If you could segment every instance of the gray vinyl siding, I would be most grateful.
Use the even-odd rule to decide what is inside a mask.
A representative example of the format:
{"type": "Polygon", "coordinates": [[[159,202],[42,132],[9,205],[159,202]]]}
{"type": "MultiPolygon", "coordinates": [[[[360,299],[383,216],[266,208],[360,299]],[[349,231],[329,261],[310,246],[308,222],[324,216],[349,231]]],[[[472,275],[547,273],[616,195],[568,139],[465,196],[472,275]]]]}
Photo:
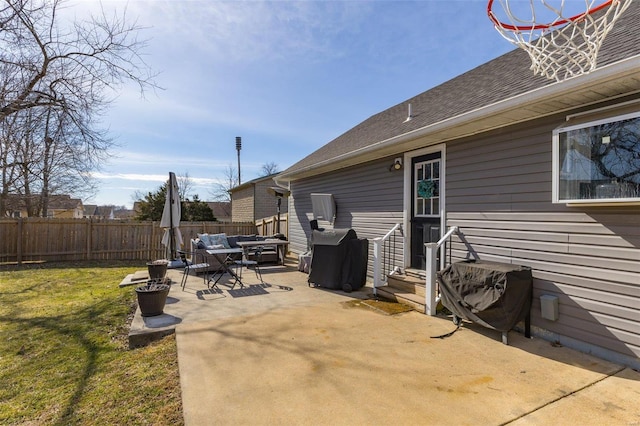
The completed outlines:
{"type": "MultiPolygon", "coordinates": [[[[640,206],[600,207],[569,207],[564,204],[552,204],[551,145],[552,130],[564,122],[564,115],[549,118],[469,139],[447,144],[446,184],[447,226],[459,226],[467,242],[480,258],[529,266],[533,268],[534,290],[531,324],[545,330],[605,348],[629,357],[640,358],[640,206]],[[559,300],[559,320],[554,322],[541,318],[539,297],[544,294],[557,296],[559,300]]],[[[451,250],[455,261],[466,257],[468,247],[455,237],[451,250]]]]}
{"type": "MultiPolygon", "coordinates": [[[[403,223],[403,171],[389,171],[389,167],[393,162],[393,157],[374,161],[354,167],[291,182],[291,194],[289,208],[290,226],[289,230],[290,250],[296,253],[302,253],[308,249],[311,233],[309,221],[313,219],[310,193],[328,193],[333,194],[337,207],[336,222],[332,225],[325,221],[319,221],[320,228],[354,228],[359,238],[371,239],[383,236],[397,223],[403,223]]],[[[373,243],[369,243],[369,260],[368,275],[372,275],[372,257],[373,243]]],[[[401,262],[402,241],[398,248],[401,262]]]]}

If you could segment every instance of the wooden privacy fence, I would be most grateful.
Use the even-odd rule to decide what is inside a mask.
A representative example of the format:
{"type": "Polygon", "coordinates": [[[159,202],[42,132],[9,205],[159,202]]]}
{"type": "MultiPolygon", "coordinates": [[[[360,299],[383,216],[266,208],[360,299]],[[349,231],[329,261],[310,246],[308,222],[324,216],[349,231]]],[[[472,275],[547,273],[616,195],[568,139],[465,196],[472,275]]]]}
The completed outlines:
{"type": "MultiPolygon", "coordinates": [[[[264,218],[256,221],[255,224],[258,235],[273,235],[277,233],[278,215],[273,216],[264,218]]],[[[285,235],[288,240],[288,213],[280,214],[280,233],[285,235]]]]}
{"type": "MultiPolygon", "coordinates": [[[[165,247],[161,243],[164,230],[159,227],[159,222],[120,221],[87,219],[14,218],[0,219],[0,263],[19,263],[31,261],[123,260],[148,260],[165,258],[165,247]]],[[[185,243],[184,247],[189,250],[189,240],[199,233],[257,234],[255,223],[186,222],[181,222],[180,229],[185,243]]]]}

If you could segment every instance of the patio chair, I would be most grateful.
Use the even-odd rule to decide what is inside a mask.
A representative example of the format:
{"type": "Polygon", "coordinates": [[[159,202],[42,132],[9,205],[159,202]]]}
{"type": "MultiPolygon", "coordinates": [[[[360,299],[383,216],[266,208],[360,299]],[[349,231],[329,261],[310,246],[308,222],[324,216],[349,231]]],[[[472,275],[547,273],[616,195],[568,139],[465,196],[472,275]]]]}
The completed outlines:
{"type": "Polygon", "coordinates": [[[176,251],[179,255],[181,260],[184,264],[183,277],[182,275],[181,285],[183,292],[185,287],[187,279],[189,274],[192,269],[197,272],[198,270],[202,269],[204,270],[203,279],[205,284],[209,287],[208,280],[208,271],[210,266],[209,263],[203,262],[197,263],[193,263],[193,261],[197,261],[196,254],[191,253],[191,257],[192,261],[187,260],[187,252],[180,250],[176,251]]]}
{"type": "Polygon", "coordinates": [[[235,263],[236,267],[240,269],[239,274],[238,274],[241,280],[242,276],[242,268],[246,267],[249,269],[253,267],[256,276],[262,284],[264,284],[259,265],[259,263],[262,259],[263,246],[258,246],[246,252],[246,256],[245,256],[240,260],[236,260],[235,263]],[[248,259],[249,254],[251,254],[252,260],[248,259]]]}

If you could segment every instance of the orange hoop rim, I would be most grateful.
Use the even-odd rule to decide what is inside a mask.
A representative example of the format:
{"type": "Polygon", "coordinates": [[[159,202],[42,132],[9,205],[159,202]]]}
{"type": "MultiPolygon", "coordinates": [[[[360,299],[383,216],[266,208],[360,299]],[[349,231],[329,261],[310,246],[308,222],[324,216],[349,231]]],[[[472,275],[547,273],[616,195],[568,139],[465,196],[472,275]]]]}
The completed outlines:
{"type": "Polygon", "coordinates": [[[506,24],[500,21],[493,12],[492,7],[495,0],[488,0],[487,7],[487,13],[490,20],[496,25],[507,30],[516,31],[523,31],[542,30],[563,25],[567,23],[579,20],[585,16],[599,11],[606,7],[611,5],[614,1],[617,2],[620,0],[608,0],[599,5],[592,8],[584,12],[571,17],[560,20],[559,21],[547,24],[541,24],[521,26],[518,25],[506,24]]]}

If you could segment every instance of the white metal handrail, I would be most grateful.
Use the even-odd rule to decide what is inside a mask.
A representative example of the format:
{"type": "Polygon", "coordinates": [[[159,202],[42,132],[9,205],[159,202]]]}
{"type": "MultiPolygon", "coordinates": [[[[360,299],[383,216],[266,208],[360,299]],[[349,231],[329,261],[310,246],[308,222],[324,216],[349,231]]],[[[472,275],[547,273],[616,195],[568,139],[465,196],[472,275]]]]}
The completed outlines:
{"type": "MultiPolygon", "coordinates": [[[[426,280],[425,287],[425,314],[432,316],[436,315],[436,310],[438,301],[436,285],[437,261],[437,251],[454,233],[459,235],[459,229],[455,226],[450,228],[438,242],[432,243],[425,243],[426,280]]],[[[444,267],[445,260],[444,252],[441,258],[441,266],[444,267]]]]}
{"type": "Polygon", "coordinates": [[[373,262],[374,266],[373,287],[373,294],[377,296],[377,287],[384,285],[383,277],[386,277],[386,273],[382,274],[382,253],[385,242],[397,231],[403,232],[401,223],[396,223],[383,237],[373,238],[373,255],[374,257],[373,262]]]}

